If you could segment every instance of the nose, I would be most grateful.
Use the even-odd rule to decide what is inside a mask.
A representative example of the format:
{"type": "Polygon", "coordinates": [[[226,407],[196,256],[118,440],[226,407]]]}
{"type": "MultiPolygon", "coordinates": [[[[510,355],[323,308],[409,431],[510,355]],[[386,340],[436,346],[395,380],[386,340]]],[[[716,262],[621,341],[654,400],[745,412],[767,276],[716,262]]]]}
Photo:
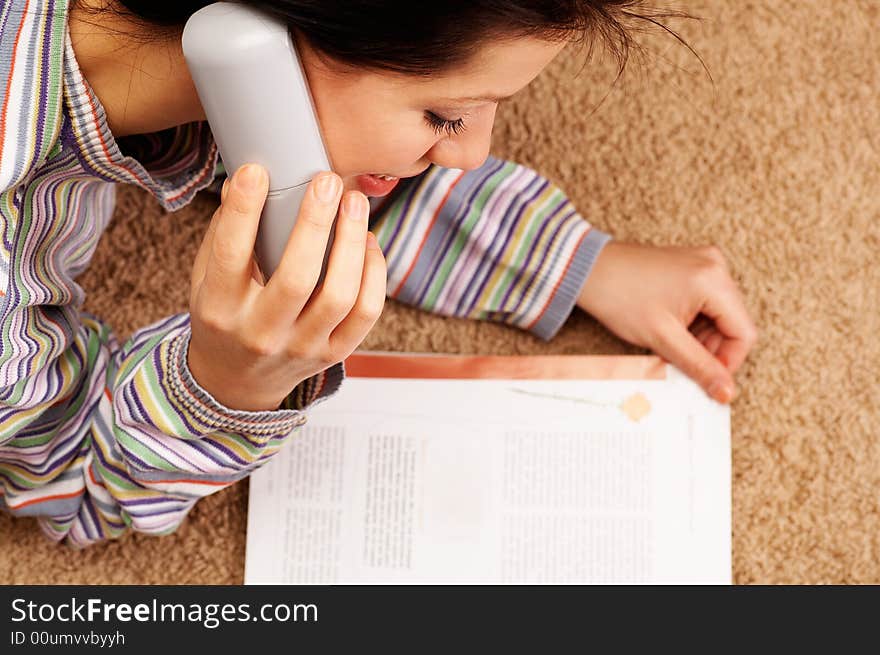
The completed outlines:
{"type": "Polygon", "coordinates": [[[478,169],[486,160],[489,155],[496,105],[490,110],[468,122],[464,131],[458,134],[453,134],[436,142],[426,155],[432,162],[441,167],[468,170],[478,169]]]}

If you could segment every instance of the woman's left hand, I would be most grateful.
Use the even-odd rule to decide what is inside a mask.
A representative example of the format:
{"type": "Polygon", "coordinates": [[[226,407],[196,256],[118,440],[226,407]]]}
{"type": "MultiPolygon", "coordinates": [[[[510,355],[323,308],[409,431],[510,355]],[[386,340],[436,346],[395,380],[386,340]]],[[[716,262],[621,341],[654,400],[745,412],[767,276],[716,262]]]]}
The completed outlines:
{"type": "Polygon", "coordinates": [[[659,247],[612,241],[603,248],[578,298],[577,305],[595,317],[617,336],[636,345],[649,348],[691,377],[712,397],[721,403],[730,403],[736,392],[733,376],[757,341],[758,332],[746,309],[741,293],[731,277],[724,257],[716,247],[659,247]]]}

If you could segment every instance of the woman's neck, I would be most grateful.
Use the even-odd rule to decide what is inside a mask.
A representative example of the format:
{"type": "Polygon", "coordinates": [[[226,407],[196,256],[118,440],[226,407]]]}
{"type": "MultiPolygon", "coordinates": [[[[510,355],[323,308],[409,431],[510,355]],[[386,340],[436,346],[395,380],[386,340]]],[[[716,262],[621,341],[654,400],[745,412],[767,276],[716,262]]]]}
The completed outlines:
{"type": "Polygon", "coordinates": [[[99,0],[81,0],[70,10],[69,25],[72,46],[82,74],[94,91],[105,110],[109,127],[114,137],[153,132],[194,121],[204,120],[205,116],[183,56],[180,39],[142,44],[126,34],[135,28],[111,12],[95,13],[83,9],[108,4],[99,0]]]}

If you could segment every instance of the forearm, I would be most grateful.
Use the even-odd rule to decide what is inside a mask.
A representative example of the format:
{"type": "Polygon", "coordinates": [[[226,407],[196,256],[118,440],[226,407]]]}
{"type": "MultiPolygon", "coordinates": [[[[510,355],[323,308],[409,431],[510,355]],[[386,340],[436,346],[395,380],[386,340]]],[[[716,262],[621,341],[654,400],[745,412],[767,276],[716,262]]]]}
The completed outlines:
{"type": "Polygon", "coordinates": [[[433,167],[373,217],[373,227],[388,261],[388,297],[443,315],[501,322],[524,329],[545,340],[551,340],[569,316],[596,257],[610,237],[594,227],[577,210],[563,191],[537,172],[516,163],[490,157],[479,169],[464,172],[433,167]]]}
{"type": "Polygon", "coordinates": [[[609,239],[599,251],[597,251],[590,270],[584,280],[576,300],[576,306],[588,313],[594,315],[597,300],[602,290],[606,288],[609,283],[609,262],[614,259],[614,254],[621,246],[621,242],[614,242],[609,239]]]}

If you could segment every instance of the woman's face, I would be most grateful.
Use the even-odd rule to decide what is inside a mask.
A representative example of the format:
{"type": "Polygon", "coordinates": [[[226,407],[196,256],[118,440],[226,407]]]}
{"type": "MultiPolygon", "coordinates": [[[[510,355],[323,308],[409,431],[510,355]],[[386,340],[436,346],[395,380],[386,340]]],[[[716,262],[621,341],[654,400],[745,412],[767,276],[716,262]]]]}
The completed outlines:
{"type": "Polygon", "coordinates": [[[337,67],[325,64],[300,36],[296,36],[297,47],[306,73],[333,170],[343,178],[346,189],[358,189],[369,195],[385,195],[370,189],[360,175],[375,174],[403,177],[416,176],[433,163],[446,168],[471,169],[479,167],[489,155],[492,128],[498,99],[510,96],[531,82],[564,47],[565,42],[551,42],[528,37],[493,42],[480,48],[467,64],[450,72],[428,78],[391,73],[343,72],[337,67]],[[456,126],[432,126],[432,117],[435,123],[448,121],[456,126]]]}

